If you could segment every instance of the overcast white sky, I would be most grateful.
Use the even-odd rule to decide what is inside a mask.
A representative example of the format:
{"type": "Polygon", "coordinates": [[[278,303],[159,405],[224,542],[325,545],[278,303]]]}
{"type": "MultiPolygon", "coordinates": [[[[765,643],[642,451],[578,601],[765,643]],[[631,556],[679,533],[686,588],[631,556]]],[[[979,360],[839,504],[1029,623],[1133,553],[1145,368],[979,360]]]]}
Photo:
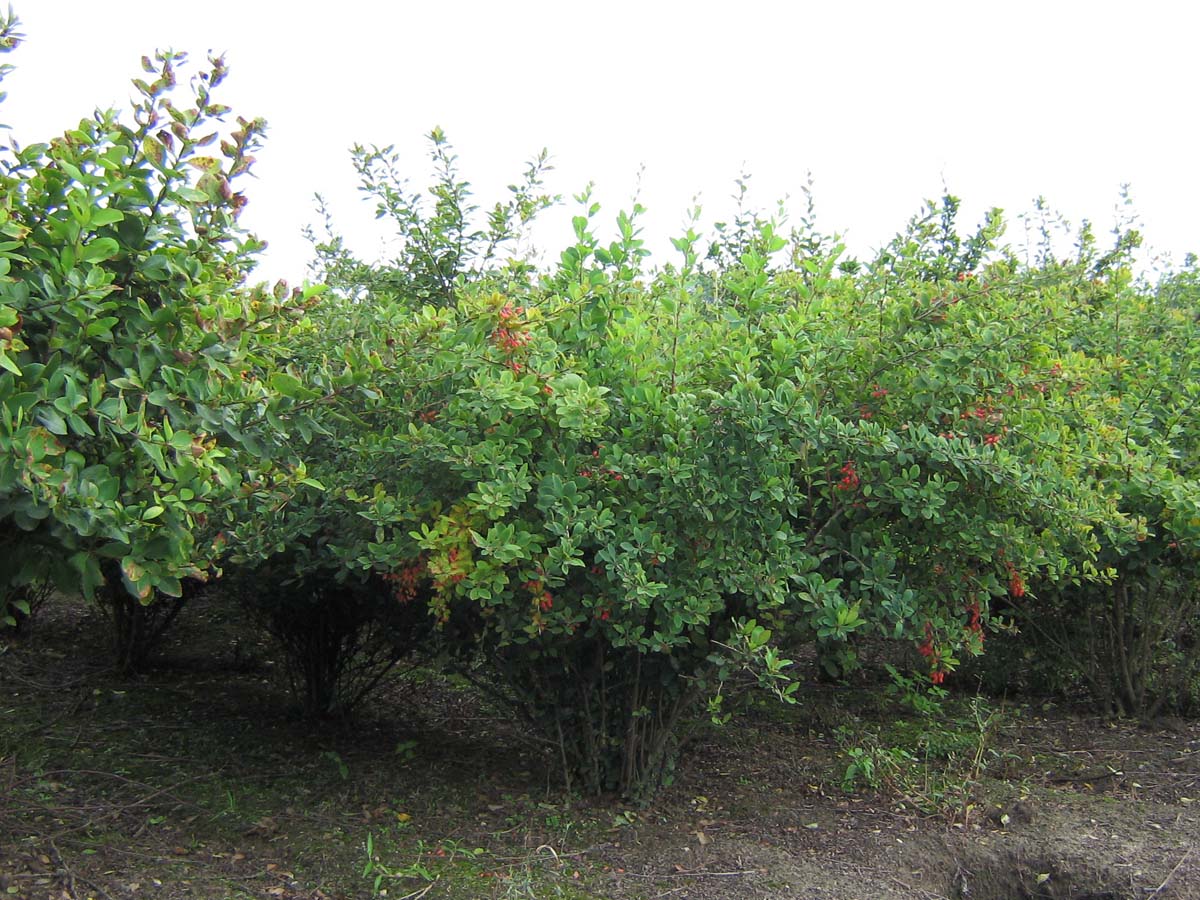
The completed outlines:
{"type": "MultiPolygon", "coordinates": [[[[368,204],[359,199],[347,148],[353,143],[397,144],[417,184],[427,183],[424,135],[436,124],[446,129],[483,204],[498,198],[530,156],[547,146],[556,167],[548,187],[568,197],[594,179],[607,222],[629,203],[642,164],[648,235],[657,249],[682,227],[693,196],[699,193],[707,222],[728,214],[736,175],[749,171],[755,204],[768,209],[787,194],[798,213],[807,171],[813,171],[820,224],[846,233],[853,250],[864,255],[887,240],[943,183],[964,199],[968,225],[994,204],[1016,217],[1040,194],[1075,221],[1087,216],[1107,232],[1122,183],[1129,182],[1151,244],[1176,256],[1200,248],[1195,223],[1200,204],[1200,167],[1196,154],[1200,4],[1178,2],[977,2],[676,2],[607,0],[603,3],[343,0],[328,4],[250,0],[14,0],[27,42],[6,60],[16,65],[0,115],[23,144],[59,133],[98,106],[126,106],[141,55],[166,47],[191,51],[197,68],[206,50],[225,51],[232,72],[218,96],[242,116],[265,116],[271,127],[243,221],[272,244],[259,273],[299,280],[309,255],[299,228],[314,220],[313,193],[325,193],[351,242],[370,257],[382,247],[368,204]]],[[[538,242],[557,248],[571,236],[566,225],[538,242]]],[[[1008,238],[1018,240],[1024,229],[1014,220],[1008,238]]]]}

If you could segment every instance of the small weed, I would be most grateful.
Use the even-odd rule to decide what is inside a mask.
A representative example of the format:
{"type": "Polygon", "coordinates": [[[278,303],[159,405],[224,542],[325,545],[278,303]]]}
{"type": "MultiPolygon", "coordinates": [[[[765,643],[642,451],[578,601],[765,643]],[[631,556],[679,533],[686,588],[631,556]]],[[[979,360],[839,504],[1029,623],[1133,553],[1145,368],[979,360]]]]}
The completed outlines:
{"type": "Polygon", "coordinates": [[[935,706],[928,706],[929,698],[900,686],[902,702],[920,712],[916,720],[898,719],[871,731],[859,726],[840,726],[834,733],[848,761],[842,777],[842,789],[850,793],[861,787],[894,794],[907,805],[927,813],[940,813],[960,822],[969,819],[977,806],[975,796],[985,771],[1003,756],[990,745],[1001,714],[980,698],[972,698],[961,712],[949,713],[938,697],[935,706]]]}
{"type": "Polygon", "coordinates": [[[341,780],[345,781],[349,779],[349,768],[337,752],[329,750],[322,753],[322,758],[327,759],[333,763],[341,780]]]}
{"type": "Polygon", "coordinates": [[[372,890],[375,895],[382,895],[384,881],[407,879],[432,883],[438,879],[427,867],[421,864],[420,859],[406,866],[397,866],[384,864],[377,853],[373,834],[368,833],[365,844],[366,861],[362,874],[363,878],[372,878],[372,890]]]}
{"type": "Polygon", "coordinates": [[[616,828],[625,827],[630,827],[635,825],[639,822],[637,813],[632,811],[623,811],[615,816],[613,820],[612,827],[616,828]]]}
{"type": "MultiPolygon", "coordinates": [[[[861,784],[875,791],[892,786],[903,780],[904,772],[918,762],[912,754],[900,747],[884,747],[877,745],[869,744],[865,746],[855,746],[847,748],[846,753],[850,760],[842,779],[842,789],[850,794],[861,784]]],[[[839,739],[849,737],[849,728],[839,732],[839,739]]]]}
{"type": "Polygon", "coordinates": [[[416,758],[416,751],[419,745],[417,741],[409,739],[400,741],[396,744],[394,751],[395,755],[406,763],[411,762],[416,758]]]}

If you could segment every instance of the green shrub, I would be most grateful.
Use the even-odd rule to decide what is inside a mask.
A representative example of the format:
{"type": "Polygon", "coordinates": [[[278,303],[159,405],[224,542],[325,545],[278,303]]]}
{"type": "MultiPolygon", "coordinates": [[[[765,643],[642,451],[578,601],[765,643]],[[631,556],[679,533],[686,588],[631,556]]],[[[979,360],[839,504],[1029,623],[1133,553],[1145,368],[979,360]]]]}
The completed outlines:
{"type": "Polygon", "coordinates": [[[1011,599],[1011,614],[1022,633],[1021,644],[1050,683],[1079,684],[1103,713],[1152,717],[1164,709],[1190,709],[1198,701],[1192,686],[1200,669],[1196,627],[1200,609],[1200,353],[1196,332],[1200,314],[1200,289],[1194,260],[1156,284],[1131,282],[1128,257],[1139,240],[1136,232],[1122,234],[1111,252],[1096,254],[1086,228],[1079,240],[1081,251],[1078,260],[1048,263],[1036,275],[1060,304],[1061,345],[1094,362],[1087,378],[1056,371],[1042,389],[1064,391],[1069,397],[1058,432],[1086,446],[1071,474],[1104,498],[1129,526],[1119,528],[1097,521],[1096,577],[1035,581],[1032,597],[1011,599]]]}
{"type": "MultiPolygon", "coordinates": [[[[242,286],[258,243],[236,224],[245,199],[232,185],[250,169],[265,123],[238,118],[236,128],[221,125],[229,111],[211,96],[227,70],[217,57],[180,92],[177,85],[184,54],[166,53],[142,61],[150,82],[137,79],[131,126],[112,111],[99,111],[52,141],[0,150],[0,509],[6,565],[0,568],[0,609],[19,608],[30,583],[44,580],[65,593],[103,594],[125,623],[141,617],[116,595],[123,590],[140,603],[181,595],[183,578],[204,576],[216,556],[206,519],[236,494],[275,504],[305,472],[268,458],[282,446],[281,422],[297,412],[278,371],[273,338],[281,314],[305,306],[307,295],[242,286]],[[203,155],[215,143],[217,156],[203,155]]],[[[11,16],[4,24],[3,50],[14,46],[11,16]]]]}
{"type": "MultiPolygon", "coordinates": [[[[643,799],[670,775],[678,746],[698,712],[741,672],[789,700],[798,695],[780,648],[807,642],[848,649],[855,634],[874,634],[917,643],[936,683],[956,668],[958,652],[981,652],[992,598],[1021,594],[1034,574],[1086,573],[1095,522],[1120,533],[1128,524],[1093,489],[1070,478],[1074,456],[1040,451],[1037,430],[1058,419],[1063,396],[1035,389],[1058,353],[1044,329],[1052,315],[1029,300],[1019,267],[1007,258],[969,279],[960,267],[982,261],[1000,227],[995,216],[969,241],[951,240],[954,203],[932,208],[871,265],[837,267],[841,247],[817,235],[780,236],[772,222],[747,219],[717,268],[705,269],[694,229],[676,241],[683,262],[646,274],[636,210],[617,216],[617,238],[605,245],[594,234],[599,207],[586,192],[557,269],[537,282],[513,267],[458,279],[454,302],[418,308],[414,299],[380,290],[371,301],[326,305],[320,334],[353,334],[367,379],[332,429],[341,439],[328,476],[347,486],[335,494],[348,501],[328,550],[349,565],[380,572],[419,571],[430,586],[428,609],[437,622],[451,622],[460,658],[488,660],[497,686],[546,740],[570,778],[590,792],[614,790],[643,799]]],[[[386,267],[362,283],[368,292],[388,281],[386,267]]]]}

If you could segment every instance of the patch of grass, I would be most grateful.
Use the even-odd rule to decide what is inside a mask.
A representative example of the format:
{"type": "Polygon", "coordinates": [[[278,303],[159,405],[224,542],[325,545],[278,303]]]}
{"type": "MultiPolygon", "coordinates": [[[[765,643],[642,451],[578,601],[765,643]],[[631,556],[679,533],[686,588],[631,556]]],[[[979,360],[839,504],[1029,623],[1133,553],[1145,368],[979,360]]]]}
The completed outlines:
{"type": "Polygon", "coordinates": [[[405,830],[368,832],[363,847],[365,862],[362,873],[375,895],[418,897],[427,888],[437,884],[442,896],[560,898],[567,900],[592,900],[605,894],[592,892],[588,885],[593,879],[588,866],[562,856],[547,843],[525,852],[497,851],[451,839],[432,842],[406,834],[405,830]]]}

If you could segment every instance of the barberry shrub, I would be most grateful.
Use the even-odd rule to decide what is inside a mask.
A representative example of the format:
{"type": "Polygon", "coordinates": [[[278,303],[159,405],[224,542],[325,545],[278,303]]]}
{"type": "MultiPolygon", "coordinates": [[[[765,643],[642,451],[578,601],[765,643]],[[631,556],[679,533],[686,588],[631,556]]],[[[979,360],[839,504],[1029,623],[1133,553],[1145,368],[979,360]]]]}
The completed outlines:
{"type": "Polygon", "coordinates": [[[1058,435],[1071,435],[1086,447],[1072,476],[1106,497],[1119,514],[1124,528],[1097,521],[1096,578],[1038,580],[1033,596],[1013,599],[1010,612],[1023,632],[1016,651],[1032,658],[1033,665],[1047,674],[1044,682],[1085,690],[1103,713],[1152,717],[1165,709],[1192,710],[1200,700],[1195,690],[1200,664],[1197,625],[1200,605],[1200,344],[1196,339],[1200,308],[1194,259],[1155,282],[1134,282],[1129,271],[1140,238],[1136,231],[1118,229],[1113,248],[1100,254],[1086,226],[1077,238],[1078,256],[1061,260],[1046,255],[1031,275],[1053,301],[1061,358],[1037,387],[1041,392],[1063,396],[1058,435]],[[1069,359],[1087,359],[1085,370],[1069,363],[1069,359]]]}
{"type": "MultiPolygon", "coordinates": [[[[230,111],[212,98],[227,69],[216,57],[179,91],[184,54],[166,53],[142,61],[149,80],[137,79],[131,123],[112,111],[99,111],[53,140],[0,150],[0,518],[4,524],[0,607],[20,606],[30,586],[41,583],[120,605],[181,596],[183,578],[204,577],[214,558],[208,516],[241,491],[273,504],[305,473],[269,457],[281,441],[275,425],[294,404],[274,381],[276,325],[283,311],[305,305],[307,296],[243,286],[257,242],[239,229],[236,218],[246,199],[232,185],[249,171],[264,125],[259,119],[223,124],[230,111]]],[[[140,617],[118,609],[113,622],[134,625],[140,617]]],[[[14,43],[11,18],[4,29],[5,50],[14,43]]]]}
{"type": "Polygon", "coordinates": [[[232,523],[223,534],[235,594],[284,649],[296,694],[308,716],[342,715],[361,705],[405,655],[428,655],[447,642],[431,628],[443,618],[430,614],[429,575],[409,540],[399,552],[388,535],[395,522],[415,523],[408,493],[394,501],[385,488],[409,476],[402,448],[410,423],[434,421],[439,409],[429,398],[449,389],[485,322],[455,309],[461,294],[530,279],[519,240],[522,231],[553,199],[540,190],[546,154],[534,157],[508,199],[490,206],[481,225],[446,135],[436,128],[429,136],[436,179],[427,194],[409,188],[390,149],[355,147],[352,156],[364,188],[381,218],[396,228],[397,259],[383,266],[356,259],[327,220],[324,236],[310,231],[323,298],[286,324],[289,370],[276,378],[306,415],[276,424],[303,454],[309,479],[287,501],[264,505],[251,496],[231,505],[232,523]]]}
{"type": "MultiPolygon", "coordinates": [[[[1065,474],[1073,455],[1036,453],[1028,431],[1059,413],[1032,385],[1049,350],[1031,323],[1010,315],[1025,287],[1003,257],[983,279],[966,278],[959,257],[938,264],[943,235],[918,222],[872,265],[838,267],[839,246],[808,235],[781,237],[772,221],[749,220],[733,251],[701,258],[694,229],[676,241],[682,262],[648,272],[635,210],[617,217],[617,238],[605,244],[595,234],[599,207],[587,192],[556,270],[542,277],[462,284],[454,302],[425,307],[386,292],[367,307],[392,324],[373,337],[380,360],[369,429],[355,429],[356,452],[375,473],[372,490],[348,493],[373,531],[367,541],[329,544],[346,562],[427,582],[429,612],[452,636],[449,655],[488,663],[491,687],[517,707],[559,759],[569,780],[587,790],[646,797],[669,776],[689,726],[736,682],[749,680],[793,701],[799,693],[783,649],[804,642],[846,646],[858,634],[877,634],[917,645],[934,683],[955,669],[959,654],[981,652],[992,599],[1024,594],[1029,577],[1082,571],[1095,546],[1089,531],[1098,522],[1123,527],[1116,510],[1065,474]]],[[[970,245],[970,263],[982,260],[1000,226],[993,216],[970,245]]]]}

